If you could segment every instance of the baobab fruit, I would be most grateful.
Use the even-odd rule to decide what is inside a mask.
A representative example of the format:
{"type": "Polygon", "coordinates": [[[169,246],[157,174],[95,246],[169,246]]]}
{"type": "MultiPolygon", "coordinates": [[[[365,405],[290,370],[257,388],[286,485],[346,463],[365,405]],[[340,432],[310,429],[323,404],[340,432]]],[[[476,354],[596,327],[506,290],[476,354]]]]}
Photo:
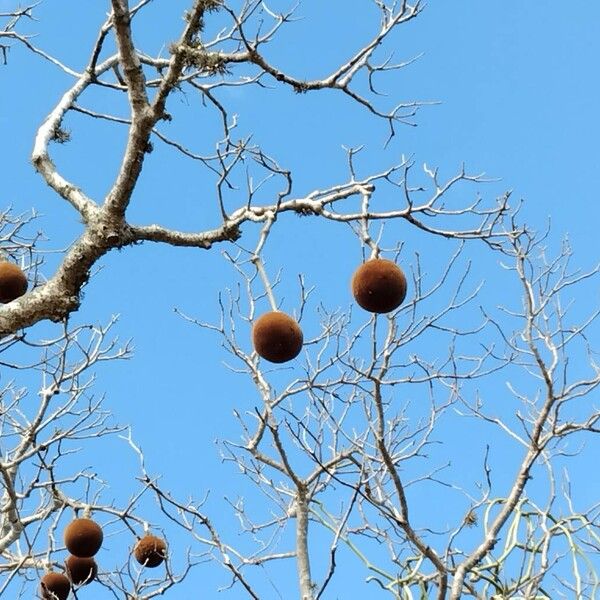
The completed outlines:
{"type": "Polygon", "coordinates": [[[298,323],[291,317],[285,313],[278,311],[273,311],[261,315],[254,324],[252,332],[253,344],[256,351],[263,358],[274,363],[282,363],[292,360],[300,353],[303,342],[303,333],[298,323]]]}
{"type": "Polygon", "coordinates": [[[72,555],[65,560],[67,574],[74,585],[86,585],[96,578],[97,572],[97,562],[92,558],[83,558],[72,555]]]}
{"type": "Polygon", "coordinates": [[[154,568],[160,565],[166,557],[166,544],[164,540],[158,537],[151,535],[147,535],[139,540],[134,549],[134,555],[138,563],[149,568],[154,568]]]}
{"type": "Polygon", "coordinates": [[[65,575],[54,572],[49,572],[42,577],[40,584],[42,598],[45,600],[67,600],[71,589],[71,585],[69,580],[65,575]]]}
{"type": "Polygon", "coordinates": [[[103,533],[101,527],[91,519],[85,518],[74,519],[65,529],[64,534],[64,542],[67,549],[72,555],[81,558],[89,558],[95,555],[101,547],[103,539],[103,533]]]}
{"type": "Polygon", "coordinates": [[[27,290],[28,284],[26,276],[20,268],[15,264],[1,260],[0,265],[0,303],[8,303],[24,295],[27,290]]]}
{"type": "Polygon", "coordinates": [[[407,282],[403,271],[392,261],[385,259],[372,259],[362,264],[355,272],[352,279],[352,292],[357,303],[365,310],[375,313],[388,313],[399,307],[406,297],[407,289],[407,282]]]}

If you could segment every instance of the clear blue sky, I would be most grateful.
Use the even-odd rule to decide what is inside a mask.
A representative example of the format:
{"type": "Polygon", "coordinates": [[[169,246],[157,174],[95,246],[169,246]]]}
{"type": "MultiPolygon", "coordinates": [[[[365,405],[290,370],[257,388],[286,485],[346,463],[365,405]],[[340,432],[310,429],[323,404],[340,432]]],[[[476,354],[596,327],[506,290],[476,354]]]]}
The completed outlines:
{"type": "MultiPolygon", "coordinates": [[[[221,97],[239,116],[239,127],[294,172],[296,195],[337,183],[345,178],[345,156],[340,146],[365,146],[361,175],[395,163],[403,152],[450,175],[464,162],[470,170],[501,178],[501,182],[471,190],[490,196],[512,188],[514,201],[526,199],[522,219],[540,229],[553,220],[552,246],[568,233],[575,253],[574,262],[588,268],[598,259],[597,230],[600,212],[597,195],[600,188],[600,86],[598,82],[600,4],[583,0],[543,2],[464,0],[460,2],[432,2],[415,22],[398,30],[386,47],[400,61],[424,53],[413,66],[381,79],[384,106],[399,100],[440,100],[441,104],[423,108],[416,117],[417,127],[401,127],[386,149],[387,126],[347,99],[331,92],[297,95],[278,87],[274,90],[251,88],[224,92],[221,97]]],[[[215,336],[184,323],[173,308],[205,321],[217,320],[217,294],[236,284],[235,274],[216,247],[212,252],[148,245],[110,254],[87,288],[76,322],[105,321],[119,313],[118,335],[135,340],[135,357],[127,363],[103,365],[95,388],[120,423],[131,423],[135,438],[144,449],[148,471],[163,475],[163,484],[181,497],[211,495],[205,510],[219,522],[228,541],[238,543],[234,520],[227,517],[222,497],[251,492],[233,466],[221,463],[214,439],[240,438],[231,410],[251,410],[260,401],[249,383],[229,373],[221,363],[226,357],[215,336]]],[[[0,111],[2,206],[11,204],[18,210],[39,209],[48,249],[60,249],[81,231],[77,216],[46,187],[28,163],[35,130],[69,84],[69,77],[17,45],[10,52],[8,66],[0,66],[0,111]]],[[[329,309],[349,306],[348,280],[361,255],[359,245],[343,227],[325,227],[291,216],[281,222],[267,249],[271,274],[283,267],[284,310],[297,309],[297,275],[302,271],[329,309]]],[[[275,62],[300,78],[320,76],[368,39],[378,20],[369,2],[307,0],[297,11],[304,19],[288,26],[267,54],[275,62]]],[[[183,228],[214,227],[211,187],[201,170],[155,141],[155,151],[149,156],[129,214],[136,223],[161,222],[183,228]]],[[[58,166],[98,202],[110,187],[123,150],[125,129],[70,114],[64,125],[72,131],[72,143],[51,148],[58,166]]],[[[109,2],[45,1],[35,10],[39,20],[27,25],[37,44],[76,69],[84,66],[109,2]]],[[[198,98],[191,92],[172,96],[167,107],[176,118],[168,131],[198,153],[213,150],[216,139],[215,113],[198,108],[198,98]]],[[[175,40],[187,1],[155,0],[136,24],[135,41],[150,53],[175,40]]],[[[124,443],[112,441],[99,454],[87,449],[83,464],[93,464],[113,486],[106,494],[124,498],[137,471],[135,460],[124,443]]],[[[227,581],[222,572],[207,564],[166,596],[170,599],[242,597],[240,590],[219,595],[215,587],[227,581]]],[[[450,247],[436,246],[403,227],[387,230],[390,237],[406,239],[406,261],[417,252],[425,253],[428,268],[435,272],[436,258],[426,254],[429,247],[449,254],[450,247]]],[[[348,579],[337,581],[331,598],[378,597],[374,586],[359,588],[365,573],[345,571],[348,579]]],[[[479,458],[482,440],[470,440],[469,422],[460,431],[446,430],[450,452],[468,448],[479,458]]],[[[483,300],[495,305],[496,263],[477,264],[473,279],[487,282],[483,300]]],[[[126,116],[126,106],[105,92],[83,97],[81,103],[126,116]]],[[[425,486],[414,491],[413,501],[433,508],[441,506],[444,489],[425,486]]],[[[583,505],[598,499],[600,488],[596,481],[574,488],[583,505]]],[[[588,450],[572,474],[582,473],[595,453],[588,450]]],[[[310,314],[305,325],[308,336],[316,334],[316,321],[310,314]]],[[[506,461],[495,458],[510,474],[512,454],[507,450],[506,461]]],[[[45,274],[50,275],[58,256],[49,254],[45,274]]],[[[94,598],[110,597],[95,583],[94,598]]],[[[588,306],[599,304],[597,285],[588,306]]],[[[175,552],[180,551],[175,532],[170,539],[175,552]]],[[[296,595],[294,581],[286,598],[296,595]]]]}

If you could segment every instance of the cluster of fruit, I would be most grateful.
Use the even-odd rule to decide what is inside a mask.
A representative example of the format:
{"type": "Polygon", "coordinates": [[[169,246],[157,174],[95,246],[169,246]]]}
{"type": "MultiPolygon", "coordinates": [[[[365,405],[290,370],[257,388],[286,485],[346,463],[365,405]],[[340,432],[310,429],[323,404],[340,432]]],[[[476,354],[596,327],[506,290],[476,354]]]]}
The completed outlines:
{"type": "MultiPolygon", "coordinates": [[[[86,585],[97,576],[97,564],[93,557],[102,546],[103,534],[101,527],[91,519],[79,518],[71,522],[64,531],[64,543],[70,555],[65,562],[66,574],[48,572],[41,579],[41,592],[44,600],[67,600],[72,586],[86,585]]],[[[353,295],[357,303],[367,311],[381,314],[388,313],[399,307],[406,297],[407,283],[404,273],[394,262],[379,258],[366,261],[354,273],[351,286],[353,295]]],[[[254,324],[252,334],[254,348],[261,357],[273,363],[282,363],[292,360],[300,353],[303,343],[303,332],[294,318],[280,311],[273,311],[261,315],[254,324]]],[[[27,292],[27,277],[17,265],[2,261],[0,265],[0,303],[9,303],[27,292]]],[[[163,539],[151,535],[147,535],[138,541],[134,549],[134,556],[141,565],[152,568],[161,564],[166,557],[166,545],[163,539]]]]}
{"type": "MultiPolygon", "coordinates": [[[[407,284],[405,276],[401,269],[392,261],[376,258],[363,263],[355,272],[352,279],[352,291],[355,299],[360,306],[368,311],[381,314],[391,312],[400,306],[406,296],[407,284]]],[[[261,357],[273,363],[282,363],[292,360],[300,353],[303,343],[303,334],[299,325],[291,316],[279,311],[271,311],[260,316],[254,324],[252,334],[254,348],[261,357]]],[[[7,303],[23,295],[27,289],[27,280],[23,272],[18,266],[8,262],[0,262],[0,303],[7,303]]]]}
{"type": "MultiPolygon", "coordinates": [[[[354,298],[361,307],[370,312],[382,314],[391,312],[400,306],[406,297],[407,283],[404,273],[394,262],[384,259],[372,259],[362,264],[354,273],[351,286],[354,298]]],[[[282,363],[292,360],[300,353],[303,343],[303,333],[295,319],[285,313],[278,311],[273,311],[261,315],[254,324],[252,334],[254,348],[261,357],[273,363],[282,363]]]]}
{"type": "MultiPolygon", "coordinates": [[[[87,585],[96,577],[98,568],[94,557],[100,549],[103,541],[103,532],[101,527],[94,521],[88,518],[79,518],[72,521],[64,530],[64,543],[71,555],[65,560],[66,574],[50,571],[43,576],[40,583],[41,592],[43,600],[67,600],[72,586],[78,586],[87,585]]],[[[152,535],[146,535],[136,543],[134,550],[134,556],[141,565],[153,568],[161,564],[166,557],[166,544],[162,539],[152,535]]]]}

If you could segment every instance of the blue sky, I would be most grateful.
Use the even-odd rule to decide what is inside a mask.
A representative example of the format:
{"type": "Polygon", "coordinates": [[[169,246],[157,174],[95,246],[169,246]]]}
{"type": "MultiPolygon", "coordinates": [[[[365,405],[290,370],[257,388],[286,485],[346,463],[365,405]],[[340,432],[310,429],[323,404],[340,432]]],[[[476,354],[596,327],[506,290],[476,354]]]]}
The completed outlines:
{"type": "MultiPolygon", "coordinates": [[[[460,2],[432,2],[418,19],[397,31],[386,47],[398,61],[424,54],[414,65],[381,79],[382,107],[400,100],[441,101],[418,112],[414,127],[401,127],[386,148],[387,125],[333,92],[298,95],[284,89],[243,88],[224,92],[220,97],[239,117],[239,133],[253,133],[255,142],[293,171],[296,195],[337,183],[346,177],[344,146],[365,146],[359,163],[361,176],[390,166],[404,153],[452,175],[464,161],[470,171],[483,172],[501,181],[467,189],[470,198],[476,191],[490,198],[510,188],[514,202],[525,199],[521,219],[540,229],[552,220],[551,248],[568,233],[575,254],[574,263],[589,268],[598,260],[596,227],[600,214],[597,192],[600,186],[600,137],[598,68],[600,4],[585,1],[536,3],[464,0],[460,2]]],[[[240,282],[218,247],[211,252],[147,245],[109,254],[87,288],[76,322],[105,321],[119,313],[118,335],[135,340],[135,355],[129,362],[103,365],[95,387],[118,422],[131,424],[135,438],[144,449],[148,471],[163,475],[163,483],[177,495],[202,497],[212,490],[206,507],[236,544],[235,520],[225,517],[223,498],[244,490],[248,504],[261,502],[231,465],[222,463],[214,439],[240,438],[231,410],[251,410],[260,400],[250,384],[221,365],[226,356],[214,335],[189,325],[174,313],[174,307],[203,321],[218,320],[218,294],[240,282]]],[[[12,204],[17,210],[39,209],[48,249],[62,248],[82,230],[76,215],[47,189],[28,162],[35,130],[69,84],[69,77],[15,45],[9,53],[9,65],[0,67],[0,133],[2,137],[2,205],[12,204]]],[[[316,288],[315,297],[330,309],[349,307],[348,281],[361,256],[359,244],[348,229],[290,217],[281,220],[267,247],[268,270],[273,274],[282,269],[281,297],[285,311],[297,310],[299,272],[316,288]]],[[[303,19],[288,26],[267,53],[272,61],[300,78],[320,76],[370,38],[378,19],[369,2],[308,0],[297,10],[303,19]]],[[[137,189],[129,215],[136,223],[159,222],[190,229],[215,226],[211,182],[197,166],[180,158],[156,141],[137,189]]],[[[72,143],[51,148],[57,165],[98,201],[112,184],[123,148],[125,129],[72,114],[64,125],[72,131],[72,143]]],[[[35,43],[76,68],[83,67],[109,4],[44,1],[36,11],[39,20],[26,26],[37,35],[35,43]]],[[[172,96],[167,109],[176,117],[167,131],[197,152],[210,152],[218,138],[214,112],[200,108],[197,96],[191,92],[172,96]]],[[[155,0],[136,24],[135,39],[149,53],[176,39],[186,1],[155,0]]],[[[116,439],[84,455],[108,481],[116,481],[108,495],[128,496],[128,482],[137,474],[135,457],[116,439]]],[[[448,255],[453,248],[408,230],[405,224],[388,228],[386,241],[405,240],[404,259],[410,265],[416,251],[422,254],[432,277],[441,267],[432,252],[448,255]]],[[[458,433],[448,424],[443,431],[450,453],[465,468],[475,481],[483,441],[472,437],[469,422],[458,433]]],[[[216,586],[226,581],[218,570],[201,565],[191,581],[168,593],[168,599],[238,597],[236,591],[218,596],[216,586]]],[[[497,261],[479,257],[471,280],[486,282],[481,301],[493,306],[508,294],[497,261]]],[[[82,97],[82,103],[127,116],[126,104],[109,93],[95,93],[82,97]]],[[[359,570],[336,582],[330,597],[351,598],[365,576],[359,570]]],[[[442,490],[428,485],[415,489],[413,501],[425,507],[440,507],[442,490]]],[[[598,287],[593,284],[575,306],[583,315],[598,304],[598,287]]],[[[583,504],[598,500],[598,483],[573,484],[583,504]]],[[[500,479],[514,470],[511,460],[518,456],[507,445],[505,458],[496,456],[500,479]]],[[[594,455],[591,439],[586,450],[572,468],[572,477],[584,473],[594,455]]],[[[316,335],[316,300],[304,324],[307,336],[316,335]]],[[[44,274],[49,276],[60,255],[48,254],[44,274]]],[[[365,586],[360,593],[378,597],[373,586],[365,586]]],[[[186,542],[172,533],[173,549],[186,542]]],[[[227,200],[235,207],[237,197],[233,193],[227,200]]],[[[97,588],[94,597],[110,597],[97,588]]]]}

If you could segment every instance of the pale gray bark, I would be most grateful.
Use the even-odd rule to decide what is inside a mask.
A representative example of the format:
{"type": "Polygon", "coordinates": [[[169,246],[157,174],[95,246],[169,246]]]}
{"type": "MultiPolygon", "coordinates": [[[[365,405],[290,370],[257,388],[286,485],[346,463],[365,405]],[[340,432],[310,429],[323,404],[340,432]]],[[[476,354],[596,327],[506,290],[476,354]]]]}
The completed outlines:
{"type": "Polygon", "coordinates": [[[297,564],[300,592],[300,600],[313,600],[314,596],[314,587],[311,575],[311,566],[308,543],[309,512],[309,508],[306,496],[306,489],[300,488],[297,493],[296,498],[296,536],[297,564]]]}

